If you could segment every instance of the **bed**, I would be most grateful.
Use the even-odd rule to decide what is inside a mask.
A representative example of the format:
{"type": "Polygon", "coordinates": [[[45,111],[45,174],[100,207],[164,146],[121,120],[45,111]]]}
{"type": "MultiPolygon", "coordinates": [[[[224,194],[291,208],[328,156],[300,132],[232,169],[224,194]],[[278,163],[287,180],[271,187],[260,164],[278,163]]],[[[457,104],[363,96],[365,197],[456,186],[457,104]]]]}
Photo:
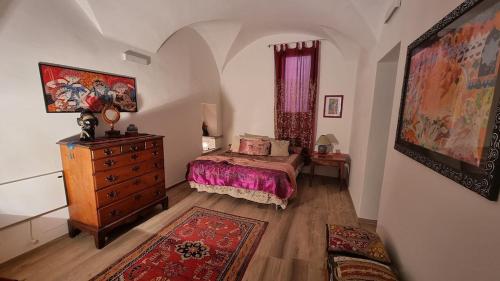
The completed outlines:
{"type": "Polygon", "coordinates": [[[296,178],[304,165],[303,156],[299,153],[294,153],[287,156],[253,156],[230,152],[224,152],[217,154],[198,157],[197,159],[189,163],[186,178],[192,188],[205,192],[223,194],[256,202],[266,204],[273,204],[280,208],[285,209],[290,199],[294,198],[297,192],[297,187],[296,178]]]}

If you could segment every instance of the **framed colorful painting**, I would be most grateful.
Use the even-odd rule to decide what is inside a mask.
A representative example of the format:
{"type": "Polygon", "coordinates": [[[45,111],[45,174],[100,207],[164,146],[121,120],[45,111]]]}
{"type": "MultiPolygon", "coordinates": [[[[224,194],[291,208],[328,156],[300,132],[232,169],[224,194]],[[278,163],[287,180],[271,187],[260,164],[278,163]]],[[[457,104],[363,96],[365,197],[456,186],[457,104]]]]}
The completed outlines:
{"type": "Polygon", "coordinates": [[[500,3],[496,0],[470,0],[463,3],[408,47],[405,73],[396,138],[395,149],[443,175],[491,200],[497,200],[500,184],[498,176],[499,172],[500,126],[499,81],[498,77],[500,36],[500,3]]]}
{"type": "Polygon", "coordinates": [[[82,112],[84,109],[88,109],[95,113],[100,112],[105,105],[112,104],[122,112],[137,112],[137,99],[136,82],[135,78],[107,73],[65,66],[46,63],[39,63],[39,67],[46,109],[46,113],[82,112]]]}
{"type": "Polygon", "coordinates": [[[327,95],[325,96],[324,105],[324,112],[323,117],[332,118],[342,118],[343,100],[343,95],[327,95]]]}

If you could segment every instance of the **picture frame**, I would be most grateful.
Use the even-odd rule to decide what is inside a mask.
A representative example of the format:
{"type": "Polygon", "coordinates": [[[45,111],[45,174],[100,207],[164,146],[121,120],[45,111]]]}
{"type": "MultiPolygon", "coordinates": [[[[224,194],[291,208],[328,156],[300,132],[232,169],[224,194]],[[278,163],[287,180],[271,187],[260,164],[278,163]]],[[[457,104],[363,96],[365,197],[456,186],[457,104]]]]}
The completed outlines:
{"type": "Polygon", "coordinates": [[[99,113],[105,105],[113,105],[121,112],[137,112],[138,108],[137,101],[137,92],[136,79],[132,77],[68,66],[42,62],[39,62],[39,69],[46,112],[49,113],[73,113],[88,110],[94,113],[99,113]]]}
{"type": "Polygon", "coordinates": [[[324,106],[323,117],[328,118],[342,118],[343,104],[343,95],[325,95],[324,102],[324,106]]]}
{"type": "Polygon", "coordinates": [[[448,178],[490,200],[497,201],[499,191],[500,113],[500,83],[498,75],[500,57],[498,45],[500,41],[500,31],[495,28],[494,19],[500,17],[500,3],[495,0],[467,0],[412,43],[408,47],[395,144],[394,148],[405,155],[448,178]]]}

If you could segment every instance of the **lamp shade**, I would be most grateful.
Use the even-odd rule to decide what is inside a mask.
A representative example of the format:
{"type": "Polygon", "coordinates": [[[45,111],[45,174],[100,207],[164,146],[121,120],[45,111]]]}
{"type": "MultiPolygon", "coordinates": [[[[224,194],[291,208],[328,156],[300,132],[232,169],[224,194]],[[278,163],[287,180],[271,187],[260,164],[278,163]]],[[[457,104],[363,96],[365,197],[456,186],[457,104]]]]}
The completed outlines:
{"type": "Polygon", "coordinates": [[[336,138],[334,134],[328,134],[326,135],[332,145],[338,145],[339,143],[338,139],[336,138]]]}
{"type": "Polygon", "coordinates": [[[316,145],[330,145],[331,143],[330,139],[325,135],[321,135],[318,139],[316,143],[316,145]]]}

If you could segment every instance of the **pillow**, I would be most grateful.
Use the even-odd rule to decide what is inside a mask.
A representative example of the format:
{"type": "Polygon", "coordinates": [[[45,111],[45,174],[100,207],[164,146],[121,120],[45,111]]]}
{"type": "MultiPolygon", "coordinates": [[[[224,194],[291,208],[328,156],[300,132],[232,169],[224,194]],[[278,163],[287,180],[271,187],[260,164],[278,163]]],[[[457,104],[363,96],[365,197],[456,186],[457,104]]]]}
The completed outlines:
{"type": "Polygon", "coordinates": [[[345,253],[352,254],[368,258],[373,260],[382,262],[387,264],[391,262],[382,242],[377,234],[360,228],[336,225],[327,225],[328,243],[328,251],[334,253],[345,253]]]}
{"type": "Polygon", "coordinates": [[[250,139],[242,138],[240,142],[239,151],[239,153],[250,155],[269,155],[270,148],[270,144],[271,145],[269,140],[257,139],[250,139]]]}
{"type": "Polygon", "coordinates": [[[235,152],[238,153],[239,151],[240,144],[241,138],[242,137],[238,135],[234,135],[232,139],[230,150],[231,152],[235,152]]]}
{"type": "Polygon", "coordinates": [[[271,149],[270,156],[289,156],[289,150],[288,152],[289,146],[289,141],[283,140],[272,140],[270,141],[271,145],[271,149]]]}
{"type": "Polygon", "coordinates": [[[343,256],[336,256],[333,258],[334,262],[334,266],[333,273],[335,280],[340,281],[357,281],[361,280],[376,281],[398,281],[397,277],[389,267],[380,263],[368,260],[362,259],[343,256]]]}
{"type": "Polygon", "coordinates": [[[259,139],[269,140],[270,138],[271,137],[261,135],[257,135],[246,133],[245,132],[244,137],[250,139],[254,138],[259,139]]]}

